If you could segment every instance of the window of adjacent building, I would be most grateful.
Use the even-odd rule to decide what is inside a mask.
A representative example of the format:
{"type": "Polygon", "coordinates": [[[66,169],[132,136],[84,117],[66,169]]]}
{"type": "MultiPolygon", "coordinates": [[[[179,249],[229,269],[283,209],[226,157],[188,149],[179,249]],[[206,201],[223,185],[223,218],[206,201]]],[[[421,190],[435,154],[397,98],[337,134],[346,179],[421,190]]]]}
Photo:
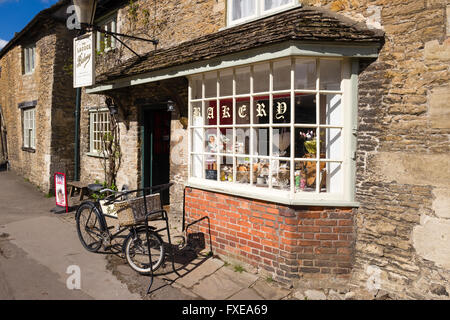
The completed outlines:
{"type": "Polygon", "coordinates": [[[35,57],[36,47],[35,45],[31,45],[23,48],[23,73],[25,74],[29,74],[33,72],[35,68],[35,57]]]}
{"type": "Polygon", "coordinates": [[[190,77],[190,124],[190,178],[215,183],[223,189],[241,187],[285,193],[287,197],[300,199],[304,194],[343,194],[345,176],[343,165],[350,153],[348,145],[344,145],[344,130],[349,130],[344,125],[344,111],[342,77],[344,67],[342,59],[306,58],[292,57],[283,59],[206,73],[190,77]]]}
{"type": "Polygon", "coordinates": [[[101,154],[102,150],[102,144],[104,140],[106,134],[110,134],[110,115],[109,111],[101,110],[97,111],[92,111],[89,113],[90,117],[90,153],[95,154],[101,154]]]}
{"type": "Polygon", "coordinates": [[[231,25],[237,23],[243,22],[247,20],[275,12],[294,5],[297,2],[294,0],[228,0],[228,24],[231,25]]]}
{"type": "Polygon", "coordinates": [[[23,110],[23,147],[26,148],[35,149],[35,131],[36,133],[35,124],[35,108],[29,108],[23,110]]]}
{"type": "MultiPolygon", "coordinates": [[[[97,32],[96,38],[97,40],[96,48],[97,46],[97,51],[102,52],[110,50],[116,48],[116,39],[110,35],[107,35],[103,33],[97,32]]],[[[111,32],[117,32],[117,13],[105,19],[101,20],[96,24],[103,30],[111,32]]]]}

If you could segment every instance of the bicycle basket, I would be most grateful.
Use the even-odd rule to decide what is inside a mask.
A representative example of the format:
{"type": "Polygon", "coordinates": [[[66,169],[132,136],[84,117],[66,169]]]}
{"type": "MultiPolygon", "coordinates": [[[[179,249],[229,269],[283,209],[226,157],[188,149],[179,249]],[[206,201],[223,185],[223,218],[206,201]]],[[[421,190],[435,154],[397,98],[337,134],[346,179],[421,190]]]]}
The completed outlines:
{"type": "MultiPolygon", "coordinates": [[[[130,199],[125,201],[119,202],[114,203],[114,207],[116,211],[120,226],[130,226],[139,224],[144,222],[146,213],[144,203],[144,197],[140,197],[138,198],[130,199]]],[[[161,204],[160,197],[160,193],[156,194],[152,194],[145,197],[146,198],[147,212],[149,212],[162,209],[161,204]]],[[[162,216],[162,212],[149,216],[148,220],[154,220],[159,218],[162,216]]]]}

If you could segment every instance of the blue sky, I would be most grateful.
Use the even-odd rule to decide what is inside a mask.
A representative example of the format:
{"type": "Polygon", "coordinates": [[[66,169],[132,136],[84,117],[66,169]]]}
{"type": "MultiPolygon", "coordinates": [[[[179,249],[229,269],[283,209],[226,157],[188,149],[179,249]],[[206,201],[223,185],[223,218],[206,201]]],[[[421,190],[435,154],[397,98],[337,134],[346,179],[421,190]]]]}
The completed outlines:
{"type": "Polygon", "coordinates": [[[20,32],[33,18],[37,14],[42,10],[47,8],[59,1],[57,0],[0,0],[0,50],[10,40],[14,37],[14,32],[20,32]]]}

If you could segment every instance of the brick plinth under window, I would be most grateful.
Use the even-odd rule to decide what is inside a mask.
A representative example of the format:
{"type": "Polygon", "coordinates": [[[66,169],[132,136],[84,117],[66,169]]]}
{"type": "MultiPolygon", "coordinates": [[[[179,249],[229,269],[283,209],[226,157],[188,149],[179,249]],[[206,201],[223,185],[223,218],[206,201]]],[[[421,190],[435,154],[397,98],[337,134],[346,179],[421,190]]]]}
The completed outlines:
{"type": "MultiPolygon", "coordinates": [[[[354,234],[353,212],[351,208],[309,207],[293,207],[190,188],[186,188],[185,205],[187,224],[208,215],[210,221],[212,242],[214,253],[219,255],[232,257],[275,274],[279,280],[288,282],[292,279],[300,277],[318,277],[322,278],[326,276],[344,278],[348,277],[351,271],[353,258],[354,234]]],[[[209,241],[207,224],[204,220],[191,229],[205,234],[205,240],[209,241]]]]}

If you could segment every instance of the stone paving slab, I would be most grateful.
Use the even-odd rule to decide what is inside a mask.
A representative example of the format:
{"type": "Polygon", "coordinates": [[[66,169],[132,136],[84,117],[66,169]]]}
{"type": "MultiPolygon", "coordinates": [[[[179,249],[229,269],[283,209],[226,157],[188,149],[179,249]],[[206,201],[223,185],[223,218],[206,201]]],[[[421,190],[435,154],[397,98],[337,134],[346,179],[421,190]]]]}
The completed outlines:
{"type": "Polygon", "coordinates": [[[249,288],[245,288],[234,295],[228,300],[264,300],[264,298],[257,294],[254,289],[249,288]]]}
{"type": "Polygon", "coordinates": [[[243,289],[243,287],[230,280],[228,277],[225,277],[217,272],[203,279],[196,285],[192,289],[193,292],[198,295],[205,299],[210,300],[224,300],[234,295],[243,289]]]}
{"type": "Polygon", "coordinates": [[[268,282],[262,279],[257,280],[252,287],[255,291],[265,299],[268,300],[279,300],[287,296],[290,292],[289,290],[271,285],[267,283],[268,282]]]}
{"type": "Polygon", "coordinates": [[[198,266],[193,269],[188,273],[184,275],[180,278],[176,280],[177,283],[182,285],[187,288],[189,288],[193,286],[201,280],[206,277],[212,274],[222,267],[224,266],[224,262],[218,259],[214,258],[210,258],[198,266]]]}
{"type": "Polygon", "coordinates": [[[255,275],[247,272],[237,272],[228,267],[223,267],[218,271],[216,271],[225,277],[228,277],[230,280],[235,282],[243,287],[249,287],[258,280],[258,276],[255,275]]]}

